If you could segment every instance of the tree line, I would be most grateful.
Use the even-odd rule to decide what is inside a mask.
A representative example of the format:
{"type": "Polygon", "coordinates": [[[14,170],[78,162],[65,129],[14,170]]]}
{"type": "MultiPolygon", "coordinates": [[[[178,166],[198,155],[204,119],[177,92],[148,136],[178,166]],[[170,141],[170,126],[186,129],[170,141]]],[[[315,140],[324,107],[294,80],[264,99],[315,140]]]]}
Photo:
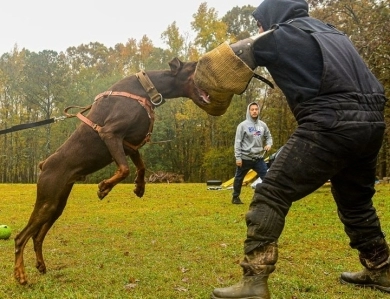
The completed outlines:
{"type": "MultiPolygon", "coordinates": [[[[0,58],[0,131],[19,124],[31,123],[55,117],[56,123],[0,135],[0,183],[35,183],[39,174],[38,163],[55,151],[70,135],[81,122],[71,117],[61,121],[64,108],[72,105],[85,106],[90,105],[96,95],[104,91],[117,81],[142,69],[148,70],[167,69],[168,63],[174,56],[184,61],[195,61],[203,54],[225,41],[234,42],[256,34],[257,28],[251,14],[255,8],[251,6],[233,7],[220,19],[216,10],[203,2],[193,16],[191,26],[196,36],[192,41],[182,34],[174,21],[160,35],[167,48],[155,47],[152,41],[145,35],[138,41],[130,37],[125,44],[119,43],[112,48],[98,42],[71,47],[60,53],[48,49],[37,53],[15,46],[11,52],[2,54],[0,58]]],[[[296,127],[296,123],[279,88],[273,89],[253,78],[244,94],[234,96],[228,111],[222,116],[216,117],[208,115],[189,100],[184,98],[170,100],[156,110],[156,118],[151,143],[146,144],[141,150],[147,169],[147,175],[162,171],[182,175],[185,182],[204,182],[209,179],[227,180],[233,176],[235,168],[233,146],[236,127],[245,117],[247,104],[256,100],[261,106],[260,118],[268,124],[274,139],[273,152],[282,147],[296,127]]],[[[348,35],[372,71],[386,88],[388,98],[390,87],[390,15],[389,1],[367,0],[310,0],[311,15],[336,26],[348,35]]],[[[378,161],[378,178],[390,176],[389,151],[390,135],[387,129],[378,161]]],[[[85,182],[95,183],[115,172],[115,163],[89,176],[85,182]]],[[[269,78],[265,69],[259,68],[255,72],[269,78]]],[[[389,126],[390,109],[387,103],[385,115],[389,126]]],[[[135,169],[126,181],[130,182],[134,180],[135,169]]]]}

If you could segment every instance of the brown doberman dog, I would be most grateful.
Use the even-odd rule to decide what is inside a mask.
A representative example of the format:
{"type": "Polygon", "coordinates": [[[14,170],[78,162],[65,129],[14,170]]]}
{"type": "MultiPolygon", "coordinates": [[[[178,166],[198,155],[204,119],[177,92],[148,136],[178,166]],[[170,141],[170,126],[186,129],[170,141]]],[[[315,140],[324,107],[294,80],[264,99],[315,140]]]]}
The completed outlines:
{"type": "MultiPolygon", "coordinates": [[[[117,164],[117,171],[112,177],[99,183],[98,188],[98,195],[101,200],[109,193],[114,186],[129,175],[129,167],[126,156],[130,157],[136,168],[137,173],[134,192],[138,197],[143,197],[145,189],[145,167],[138,150],[147,140],[153,125],[153,108],[159,104],[150,99],[149,92],[137,74],[123,79],[115,84],[106,92],[96,97],[87,115],[78,114],[79,118],[83,121],[69,138],[51,155],[44,161],[40,163],[41,172],[38,179],[36,200],[34,208],[26,227],[15,237],[15,258],[14,275],[20,284],[26,284],[27,280],[25,271],[23,254],[26,243],[32,237],[36,259],[36,268],[42,273],[46,273],[46,266],[43,258],[42,249],[45,236],[54,223],[61,215],[67,203],[68,197],[75,182],[88,175],[106,166],[113,161],[117,164]]],[[[168,99],[183,97],[191,98],[195,104],[202,108],[206,107],[210,102],[206,93],[198,88],[194,82],[194,73],[198,62],[183,62],[175,57],[169,64],[171,69],[142,72],[153,85],[149,88],[158,91],[159,98],[158,102],[168,99]]]]}

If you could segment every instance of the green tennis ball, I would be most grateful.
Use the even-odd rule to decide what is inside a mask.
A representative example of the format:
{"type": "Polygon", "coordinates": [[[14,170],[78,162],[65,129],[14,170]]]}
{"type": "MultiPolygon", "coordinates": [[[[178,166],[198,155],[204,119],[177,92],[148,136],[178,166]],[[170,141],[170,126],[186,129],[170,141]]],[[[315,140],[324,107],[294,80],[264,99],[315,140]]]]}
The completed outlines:
{"type": "Polygon", "coordinates": [[[5,225],[0,225],[0,239],[5,239],[3,240],[9,239],[9,238],[11,235],[11,230],[9,226],[5,225]]]}

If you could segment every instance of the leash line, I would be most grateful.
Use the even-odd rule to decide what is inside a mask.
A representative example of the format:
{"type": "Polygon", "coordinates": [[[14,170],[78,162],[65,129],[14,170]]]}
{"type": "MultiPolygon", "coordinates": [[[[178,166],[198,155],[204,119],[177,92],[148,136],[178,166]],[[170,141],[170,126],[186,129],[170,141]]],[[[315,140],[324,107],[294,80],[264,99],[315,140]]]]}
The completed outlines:
{"type": "Polygon", "coordinates": [[[6,129],[0,130],[0,135],[18,131],[36,127],[53,123],[59,121],[61,121],[67,118],[66,116],[62,116],[60,117],[56,117],[44,120],[31,123],[22,124],[16,125],[6,129]]]}

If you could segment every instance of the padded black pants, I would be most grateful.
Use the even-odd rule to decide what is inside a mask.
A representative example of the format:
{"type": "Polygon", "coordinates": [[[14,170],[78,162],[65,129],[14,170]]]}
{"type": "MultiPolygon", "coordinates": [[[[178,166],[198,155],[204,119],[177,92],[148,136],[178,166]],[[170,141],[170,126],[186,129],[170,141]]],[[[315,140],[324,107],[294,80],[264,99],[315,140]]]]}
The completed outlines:
{"type": "Polygon", "coordinates": [[[338,209],[338,215],[344,225],[346,234],[350,237],[350,246],[359,250],[380,238],[384,237],[372,200],[374,194],[375,174],[377,156],[381,146],[385,126],[383,122],[349,121],[333,119],[329,122],[324,118],[324,123],[309,122],[301,124],[285,145],[266,175],[262,183],[257,185],[249,210],[246,215],[247,229],[247,236],[244,246],[244,250],[246,254],[258,247],[271,242],[276,242],[281,234],[285,223],[285,218],[293,202],[303,198],[317,189],[330,179],[332,186],[332,193],[338,209]]]}

